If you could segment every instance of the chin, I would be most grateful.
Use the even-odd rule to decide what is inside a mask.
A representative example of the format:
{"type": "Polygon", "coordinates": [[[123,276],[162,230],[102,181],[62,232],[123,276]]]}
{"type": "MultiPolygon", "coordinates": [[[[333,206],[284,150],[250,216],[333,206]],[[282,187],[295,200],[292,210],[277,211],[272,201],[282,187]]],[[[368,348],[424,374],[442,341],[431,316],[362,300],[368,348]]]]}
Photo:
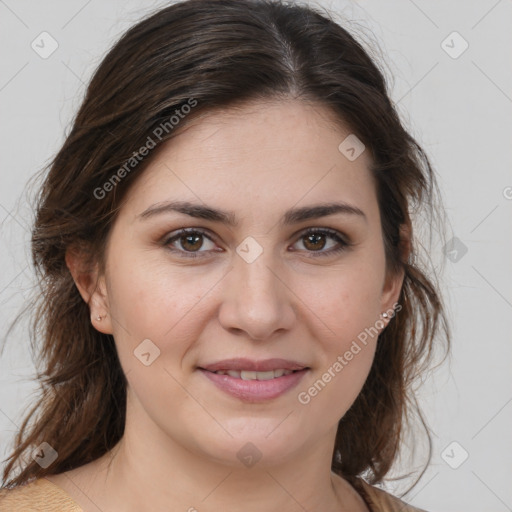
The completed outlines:
{"type": "Polygon", "coordinates": [[[203,454],[221,464],[236,467],[245,466],[249,468],[258,465],[258,467],[268,467],[278,465],[283,463],[302,448],[305,441],[299,436],[304,433],[297,432],[296,426],[291,430],[283,426],[286,421],[279,425],[283,418],[278,420],[243,420],[237,419],[237,421],[224,423],[227,430],[231,433],[233,437],[225,433],[220,437],[201,438],[199,449],[203,449],[203,454]]]}

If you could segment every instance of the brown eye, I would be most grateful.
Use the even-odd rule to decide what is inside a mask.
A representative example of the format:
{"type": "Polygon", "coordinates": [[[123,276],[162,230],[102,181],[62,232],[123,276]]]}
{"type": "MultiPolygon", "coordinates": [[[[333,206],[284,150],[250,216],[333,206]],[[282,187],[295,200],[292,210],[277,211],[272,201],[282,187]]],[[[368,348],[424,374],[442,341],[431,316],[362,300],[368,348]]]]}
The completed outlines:
{"type": "Polygon", "coordinates": [[[195,228],[183,229],[174,234],[171,234],[163,244],[173,252],[178,253],[185,257],[194,257],[205,256],[201,253],[207,253],[214,249],[215,245],[211,238],[202,231],[195,228]],[[206,250],[199,250],[204,248],[206,244],[206,250]],[[207,245],[211,244],[209,248],[207,245]]]}
{"type": "Polygon", "coordinates": [[[196,235],[188,234],[186,235],[180,236],[179,240],[182,247],[186,250],[194,251],[199,250],[203,243],[202,237],[204,236],[201,234],[196,235]]]}
{"type": "Polygon", "coordinates": [[[320,233],[310,233],[303,237],[304,242],[304,246],[309,250],[320,250],[324,248],[326,244],[325,235],[320,233]]]}
{"type": "Polygon", "coordinates": [[[343,238],[341,234],[334,230],[323,228],[319,228],[315,229],[311,229],[302,234],[297,243],[301,241],[305,251],[311,253],[317,253],[312,256],[327,256],[335,254],[345,250],[351,245],[348,241],[343,238]]]}

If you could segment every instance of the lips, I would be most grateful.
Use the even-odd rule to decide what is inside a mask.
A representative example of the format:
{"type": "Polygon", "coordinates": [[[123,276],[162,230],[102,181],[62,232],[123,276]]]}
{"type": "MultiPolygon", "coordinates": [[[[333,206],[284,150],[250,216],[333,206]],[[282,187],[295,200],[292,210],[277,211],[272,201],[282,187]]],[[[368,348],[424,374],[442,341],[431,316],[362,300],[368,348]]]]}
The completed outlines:
{"type": "Polygon", "coordinates": [[[282,359],[271,359],[260,361],[254,361],[246,359],[230,359],[199,367],[198,370],[222,391],[240,400],[251,402],[259,402],[277,398],[298,385],[310,368],[299,362],[282,359]]]}
{"type": "Polygon", "coordinates": [[[308,368],[305,364],[295,361],[277,358],[256,361],[244,358],[233,358],[210,364],[200,366],[200,368],[211,372],[217,372],[221,371],[225,372],[229,371],[246,372],[266,372],[279,370],[292,371],[302,370],[308,368]]]}

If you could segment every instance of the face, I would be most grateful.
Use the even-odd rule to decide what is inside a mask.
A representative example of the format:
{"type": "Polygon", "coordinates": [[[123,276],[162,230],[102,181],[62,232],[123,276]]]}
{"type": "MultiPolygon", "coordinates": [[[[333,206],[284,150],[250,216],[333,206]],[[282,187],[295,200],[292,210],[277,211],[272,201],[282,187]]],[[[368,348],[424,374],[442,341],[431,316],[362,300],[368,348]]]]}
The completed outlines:
{"type": "Polygon", "coordinates": [[[332,443],[337,424],[359,394],[373,361],[377,337],[367,335],[383,328],[380,314],[391,309],[399,294],[401,280],[386,275],[384,249],[375,186],[369,170],[370,156],[366,150],[352,162],[337,148],[351,131],[335,125],[322,107],[293,101],[250,104],[242,109],[213,114],[197,119],[164,147],[132,187],[112,229],[106,251],[106,269],[93,302],[107,319],[92,322],[99,331],[113,333],[121,364],[129,382],[128,405],[132,418],[142,418],[172,440],[194,453],[236,465],[238,451],[250,441],[269,463],[284,460],[327,439],[332,443]],[[329,211],[312,208],[336,203],[340,206],[329,211]],[[230,374],[214,374],[214,370],[230,370],[230,374]]]}

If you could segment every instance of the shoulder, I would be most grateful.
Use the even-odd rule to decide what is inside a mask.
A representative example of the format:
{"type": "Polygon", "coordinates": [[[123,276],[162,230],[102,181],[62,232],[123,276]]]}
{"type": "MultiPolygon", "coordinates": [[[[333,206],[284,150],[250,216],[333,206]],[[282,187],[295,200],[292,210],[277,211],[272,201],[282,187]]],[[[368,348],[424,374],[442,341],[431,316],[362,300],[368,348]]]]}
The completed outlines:
{"type": "Polygon", "coordinates": [[[60,488],[45,478],[39,478],[24,485],[9,489],[5,488],[0,490],[0,512],[83,512],[81,508],[60,488]]]}
{"type": "Polygon", "coordinates": [[[362,479],[357,479],[354,485],[363,496],[370,508],[370,512],[427,512],[421,509],[412,506],[380,488],[370,485],[362,479]]]}

